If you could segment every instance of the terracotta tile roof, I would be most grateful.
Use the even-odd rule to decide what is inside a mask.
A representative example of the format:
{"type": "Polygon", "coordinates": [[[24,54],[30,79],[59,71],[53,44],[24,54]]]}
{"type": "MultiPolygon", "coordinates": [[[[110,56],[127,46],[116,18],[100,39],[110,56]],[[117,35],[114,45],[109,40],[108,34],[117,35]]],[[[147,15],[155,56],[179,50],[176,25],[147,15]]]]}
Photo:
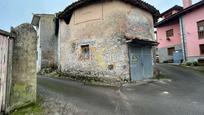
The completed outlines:
{"type": "MultiPolygon", "coordinates": [[[[69,23],[71,17],[74,10],[76,10],[76,9],[90,4],[104,2],[102,1],[107,1],[105,0],[78,0],[78,1],[73,3],[67,7],[66,6],[65,10],[57,14],[58,17],[65,20],[67,24],[68,23],[69,23]]],[[[133,5],[140,8],[145,10],[149,12],[153,15],[154,19],[155,23],[156,22],[160,14],[158,10],[153,6],[147,3],[142,0],[120,0],[122,1],[133,5]]]]}

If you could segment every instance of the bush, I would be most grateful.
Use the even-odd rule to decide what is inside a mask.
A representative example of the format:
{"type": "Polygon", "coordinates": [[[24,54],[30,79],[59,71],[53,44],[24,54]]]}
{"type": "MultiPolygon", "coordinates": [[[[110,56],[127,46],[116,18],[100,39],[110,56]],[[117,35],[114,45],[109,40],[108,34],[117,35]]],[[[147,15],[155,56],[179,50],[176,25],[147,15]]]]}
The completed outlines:
{"type": "Polygon", "coordinates": [[[193,64],[192,62],[193,66],[198,66],[199,65],[198,62],[193,62],[193,64]]]}
{"type": "Polygon", "coordinates": [[[193,64],[191,62],[187,62],[186,65],[187,66],[191,66],[193,64]]]}
{"type": "Polygon", "coordinates": [[[159,79],[157,80],[166,79],[171,79],[167,76],[162,74],[160,74],[156,75],[153,79],[159,79]]]}

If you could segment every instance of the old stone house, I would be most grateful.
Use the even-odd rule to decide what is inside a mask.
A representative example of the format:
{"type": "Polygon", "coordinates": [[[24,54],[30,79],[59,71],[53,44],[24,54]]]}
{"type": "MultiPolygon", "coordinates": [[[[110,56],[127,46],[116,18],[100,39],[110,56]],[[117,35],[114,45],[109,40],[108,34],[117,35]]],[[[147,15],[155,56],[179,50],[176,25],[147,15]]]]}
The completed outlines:
{"type": "Polygon", "coordinates": [[[58,64],[60,69],[64,72],[74,75],[79,75],[93,77],[101,77],[118,79],[123,80],[142,80],[154,77],[153,76],[152,55],[152,47],[158,44],[155,42],[154,31],[154,22],[156,22],[159,14],[159,11],[149,4],[141,0],[80,0],[70,5],[62,12],[56,15],[59,19],[58,46],[58,64]]]}
{"type": "Polygon", "coordinates": [[[42,68],[55,67],[57,67],[57,45],[58,43],[56,33],[57,26],[56,25],[56,19],[54,14],[33,14],[33,18],[31,24],[35,26],[37,31],[38,38],[37,53],[37,69],[38,73],[41,69],[42,68]]]}

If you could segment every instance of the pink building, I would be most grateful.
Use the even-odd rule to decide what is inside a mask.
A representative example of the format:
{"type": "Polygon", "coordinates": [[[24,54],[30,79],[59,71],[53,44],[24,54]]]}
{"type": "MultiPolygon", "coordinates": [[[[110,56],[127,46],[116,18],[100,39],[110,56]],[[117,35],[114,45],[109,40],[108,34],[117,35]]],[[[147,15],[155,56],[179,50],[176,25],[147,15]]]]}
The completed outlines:
{"type": "Polygon", "coordinates": [[[159,44],[158,48],[159,58],[160,62],[170,61],[174,61],[172,60],[175,59],[176,55],[177,52],[181,52],[182,55],[179,55],[183,58],[179,60],[192,62],[194,61],[198,61],[198,59],[203,59],[204,57],[204,0],[192,5],[192,4],[191,0],[183,0],[184,7],[176,6],[173,7],[161,14],[161,18],[164,18],[154,26],[157,28],[157,39],[160,44],[159,44]]]}

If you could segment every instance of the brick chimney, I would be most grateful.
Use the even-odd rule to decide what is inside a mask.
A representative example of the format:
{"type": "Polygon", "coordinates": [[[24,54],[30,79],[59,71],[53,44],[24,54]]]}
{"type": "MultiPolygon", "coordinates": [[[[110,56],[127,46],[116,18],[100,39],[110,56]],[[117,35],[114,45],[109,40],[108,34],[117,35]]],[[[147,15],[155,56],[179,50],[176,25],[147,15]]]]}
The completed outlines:
{"type": "Polygon", "coordinates": [[[183,5],[184,9],[192,5],[192,0],[183,0],[183,5]]]}

